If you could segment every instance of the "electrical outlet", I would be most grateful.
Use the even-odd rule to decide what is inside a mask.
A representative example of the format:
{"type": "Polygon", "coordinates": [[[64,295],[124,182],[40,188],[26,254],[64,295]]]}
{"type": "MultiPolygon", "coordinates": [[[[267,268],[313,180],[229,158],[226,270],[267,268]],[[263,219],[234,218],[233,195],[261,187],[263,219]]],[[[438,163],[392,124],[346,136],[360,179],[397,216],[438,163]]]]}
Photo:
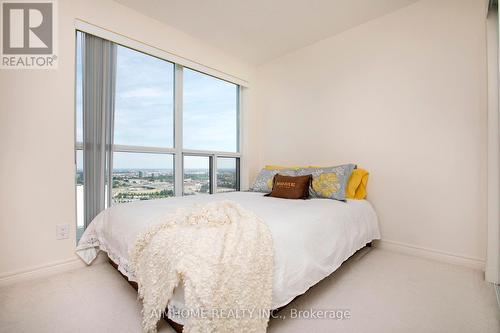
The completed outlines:
{"type": "Polygon", "coordinates": [[[56,238],[57,240],[68,239],[69,237],[69,224],[59,224],[57,225],[56,226],[56,238]]]}

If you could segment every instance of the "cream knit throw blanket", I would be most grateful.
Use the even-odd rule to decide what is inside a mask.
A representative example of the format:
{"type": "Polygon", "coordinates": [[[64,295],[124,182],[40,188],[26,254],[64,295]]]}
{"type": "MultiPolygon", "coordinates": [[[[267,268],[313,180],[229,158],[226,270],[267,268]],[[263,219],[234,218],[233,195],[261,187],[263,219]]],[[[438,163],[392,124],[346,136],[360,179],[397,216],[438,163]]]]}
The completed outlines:
{"type": "Polygon", "coordinates": [[[272,295],[273,255],[272,237],[267,227],[260,219],[237,204],[229,201],[221,201],[179,210],[173,215],[167,217],[163,223],[156,225],[138,237],[130,254],[131,262],[139,287],[139,296],[143,302],[143,329],[147,332],[155,332],[157,324],[171,297],[176,286],[183,282],[185,291],[185,304],[191,315],[185,321],[184,332],[266,332],[272,295]]]}

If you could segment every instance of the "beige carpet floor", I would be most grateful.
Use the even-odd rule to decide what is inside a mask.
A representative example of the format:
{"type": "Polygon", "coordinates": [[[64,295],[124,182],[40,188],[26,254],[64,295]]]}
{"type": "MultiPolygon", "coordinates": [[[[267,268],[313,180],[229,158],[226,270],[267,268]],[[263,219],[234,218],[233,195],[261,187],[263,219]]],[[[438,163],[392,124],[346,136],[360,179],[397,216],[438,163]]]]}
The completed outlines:
{"type": "MultiPolygon", "coordinates": [[[[333,274],[318,284],[278,314],[282,317],[271,320],[268,332],[351,332],[362,333],[419,332],[453,333],[466,332],[500,332],[500,313],[493,286],[483,281],[483,272],[377,249],[359,252],[333,274]],[[343,320],[325,319],[291,318],[292,308],[299,309],[331,310],[338,309],[349,310],[351,318],[343,320]]],[[[41,279],[23,282],[0,289],[0,332],[140,332],[140,306],[134,289],[109,265],[104,263],[41,279]]],[[[160,325],[160,332],[174,332],[163,320],[160,325]]]]}

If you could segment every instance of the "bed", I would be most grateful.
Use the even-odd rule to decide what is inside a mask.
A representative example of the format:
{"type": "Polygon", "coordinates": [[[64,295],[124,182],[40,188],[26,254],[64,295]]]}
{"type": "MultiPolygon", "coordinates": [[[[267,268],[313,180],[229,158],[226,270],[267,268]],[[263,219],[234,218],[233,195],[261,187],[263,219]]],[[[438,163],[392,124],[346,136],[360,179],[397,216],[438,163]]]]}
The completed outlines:
{"type": "MultiPolygon", "coordinates": [[[[281,308],[336,270],[340,265],[358,250],[380,237],[376,213],[368,200],[348,200],[344,202],[328,199],[293,200],[265,197],[263,193],[249,192],[231,192],[212,195],[197,195],[114,205],[99,214],[88,227],[82,236],[76,251],[83,261],[89,264],[94,260],[100,250],[105,251],[120,272],[130,281],[135,281],[134,273],[129,264],[128,254],[138,234],[160,221],[178,208],[218,200],[230,200],[253,212],[267,224],[273,237],[274,255],[274,274],[272,304],[274,309],[281,308]]],[[[183,309],[183,291],[181,287],[176,289],[168,307],[183,309]]],[[[169,314],[169,319],[179,324],[183,324],[182,318],[169,314]]]]}

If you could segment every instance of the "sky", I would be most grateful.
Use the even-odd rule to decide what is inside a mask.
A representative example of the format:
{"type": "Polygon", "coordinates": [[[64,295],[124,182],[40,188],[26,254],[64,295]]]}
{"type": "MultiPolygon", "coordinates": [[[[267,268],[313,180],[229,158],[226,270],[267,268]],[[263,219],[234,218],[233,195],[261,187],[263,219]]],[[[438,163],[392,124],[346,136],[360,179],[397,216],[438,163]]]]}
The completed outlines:
{"type": "MultiPolygon", "coordinates": [[[[117,61],[115,109],[114,144],[127,145],[173,148],[174,140],[173,120],[174,90],[174,64],[122,46],[117,46],[117,61]]],[[[183,76],[183,149],[210,150],[232,152],[237,152],[237,86],[233,84],[184,67],[183,76]]],[[[158,165],[168,164],[167,169],[173,164],[171,155],[160,155],[123,153],[115,157],[114,166],[118,168],[135,167],[141,164],[143,168],[158,168],[158,165]]],[[[81,70],[77,70],[77,141],[82,141],[82,89],[81,70]]],[[[186,167],[201,168],[206,165],[205,159],[190,159],[185,161],[186,167]]],[[[77,68],[81,69],[80,34],[78,34],[78,45],[77,68]]]]}

